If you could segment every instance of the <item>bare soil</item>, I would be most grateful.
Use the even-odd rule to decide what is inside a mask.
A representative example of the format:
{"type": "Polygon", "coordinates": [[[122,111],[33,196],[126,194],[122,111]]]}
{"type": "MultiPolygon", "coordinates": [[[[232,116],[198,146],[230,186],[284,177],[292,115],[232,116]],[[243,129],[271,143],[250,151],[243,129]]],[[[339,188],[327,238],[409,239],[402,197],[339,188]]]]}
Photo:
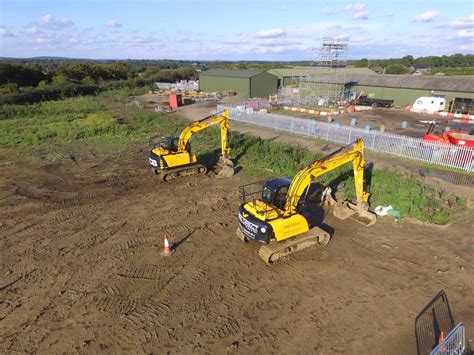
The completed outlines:
{"type": "Polygon", "coordinates": [[[152,353],[340,353],[405,354],[416,353],[414,318],[440,289],[446,290],[456,321],[464,321],[468,340],[474,337],[474,292],[472,222],[468,219],[444,228],[406,220],[398,222],[382,218],[371,228],[326,216],[324,227],[332,233],[332,240],[323,249],[308,249],[272,266],[267,266],[258,258],[256,246],[243,244],[236,236],[239,185],[249,182],[241,172],[226,180],[213,176],[191,177],[170,183],[162,183],[148,170],[145,151],[122,161],[82,158],[61,165],[38,168],[0,157],[0,353],[152,353]],[[160,257],[165,232],[177,248],[173,257],[160,257]]]}

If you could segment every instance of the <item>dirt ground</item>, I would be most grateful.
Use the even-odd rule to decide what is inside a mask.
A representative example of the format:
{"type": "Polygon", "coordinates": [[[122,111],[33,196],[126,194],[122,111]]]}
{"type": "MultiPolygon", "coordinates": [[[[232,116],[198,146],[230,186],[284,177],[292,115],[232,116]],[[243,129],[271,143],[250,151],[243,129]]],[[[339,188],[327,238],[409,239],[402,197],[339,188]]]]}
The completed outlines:
{"type": "Polygon", "coordinates": [[[148,169],[145,149],[125,161],[101,160],[97,158],[80,158],[62,165],[38,168],[11,161],[0,155],[0,353],[30,352],[47,353],[265,353],[331,353],[416,354],[414,318],[439,290],[444,289],[448,295],[455,320],[464,322],[470,343],[474,336],[472,219],[443,228],[406,220],[398,222],[383,218],[370,228],[326,216],[325,223],[332,236],[330,243],[322,249],[308,249],[272,266],[267,266],[258,258],[256,246],[243,244],[235,236],[239,201],[238,186],[250,182],[241,172],[229,179],[219,179],[214,176],[191,177],[169,183],[160,183],[148,169]],[[176,244],[176,253],[168,258],[160,256],[164,232],[176,244]]]}

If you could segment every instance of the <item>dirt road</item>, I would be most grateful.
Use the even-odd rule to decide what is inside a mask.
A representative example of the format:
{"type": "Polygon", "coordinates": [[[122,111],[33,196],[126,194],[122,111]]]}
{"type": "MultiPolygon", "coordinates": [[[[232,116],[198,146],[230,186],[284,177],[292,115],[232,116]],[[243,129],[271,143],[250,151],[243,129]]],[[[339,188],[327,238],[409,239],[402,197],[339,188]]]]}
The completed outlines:
{"type": "Polygon", "coordinates": [[[464,322],[469,340],[473,338],[474,318],[472,296],[474,292],[472,226],[469,220],[444,229],[406,221],[397,223],[381,219],[369,229],[347,221],[339,221],[329,216],[325,221],[333,233],[331,242],[323,249],[309,249],[269,268],[257,258],[255,246],[245,245],[236,238],[238,198],[238,186],[249,181],[240,174],[226,180],[211,176],[188,178],[168,184],[161,183],[149,172],[144,151],[127,161],[79,160],[59,166],[36,168],[1,158],[0,193],[0,353],[27,352],[49,353],[146,353],[326,353],[330,352],[388,354],[415,353],[414,320],[417,314],[441,288],[446,290],[456,320],[464,322]],[[174,256],[167,258],[159,256],[164,232],[178,246],[174,256]]]}

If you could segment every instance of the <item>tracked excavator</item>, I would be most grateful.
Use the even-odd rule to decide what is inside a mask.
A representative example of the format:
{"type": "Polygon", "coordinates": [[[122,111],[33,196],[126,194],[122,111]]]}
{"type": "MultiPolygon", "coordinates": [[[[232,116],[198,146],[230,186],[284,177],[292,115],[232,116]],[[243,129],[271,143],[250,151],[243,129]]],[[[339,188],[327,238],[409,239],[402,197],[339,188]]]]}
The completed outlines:
{"type": "Polygon", "coordinates": [[[322,159],[299,171],[293,179],[281,178],[269,180],[263,183],[263,188],[259,197],[247,202],[244,201],[253,194],[260,194],[260,191],[246,193],[245,186],[241,187],[244,202],[239,209],[239,227],[236,235],[244,242],[255,241],[263,244],[260,248],[258,253],[260,258],[268,264],[275,262],[279,259],[295,252],[315,245],[324,246],[329,242],[330,236],[327,232],[317,226],[311,225],[311,217],[307,211],[305,201],[311,185],[322,186],[317,182],[317,178],[347,163],[352,163],[357,203],[346,201],[338,203],[330,196],[333,203],[333,214],[340,219],[351,218],[367,227],[376,223],[376,216],[368,210],[369,193],[364,190],[364,144],[362,139],[358,139],[353,143],[340,149],[322,159]]]}
{"type": "Polygon", "coordinates": [[[149,161],[152,169],[156,174],[160,175],[163,181],[169,181],[180,177],[207,173],[208,168],[202,164],[198,162],[196,155],[192,152],[190,139],[192,135],[211,126],[220,124],[221,152],[220,157],[214,170],[219,177],[229,177],[234,174],[233,163],[229,158],[230,148],[228,145],[228,131],[229,127],[228,110],[224,110],[204,118],[191,124],[184,129],[179,136],[172,136],[166,137],[163,141],[158,143],[150,152],[149,161]]]}

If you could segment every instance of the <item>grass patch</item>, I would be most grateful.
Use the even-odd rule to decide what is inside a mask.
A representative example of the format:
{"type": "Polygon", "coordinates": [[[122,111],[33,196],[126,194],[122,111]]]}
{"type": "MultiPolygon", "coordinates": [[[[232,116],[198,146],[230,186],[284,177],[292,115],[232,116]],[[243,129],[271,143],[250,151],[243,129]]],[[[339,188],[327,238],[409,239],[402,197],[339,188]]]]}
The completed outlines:
{"type": "MultiPolygon", "coordinates": [[[[146,146],[150,138],[171,135],[178,135],[189,122],[169,115],[151,112],[130,103],[130,92],[125,90],[116,90],[114,95],[112,91],[93,97],[81,97],[40,103],[32,105],[4,105],[0,107],[0,145],[20,154],[42,151],[46,152],[43,163],[58,163],[67,158],[70,151],[79,154],[83,150],[93,150],[100,153],[121,158],[135,146],[146,146]]],[[[465,201],[460,197],[429,187],[412,177],[388,170],[375,170],[368,174],[369,191],[372,193],[370,202],[373,207],[390,204],[404,216],[408,216],[424,221],[440,224],[449,223],[465,209],[465,201]]],[[[260,179],[281,176],[293,177],[300,169],[321,158],[321,154],[312,153],[300,147],[262,139],[248,135],[230,132],[231,157],[246,175],[260,179]]],[[[220,134],[217,126],[194,134],[192,138],[192,149],[197,152],[202,162],[211,164],[216,161],[220,153],[220,134]]],[[[353,178],[350,163],[324,175],[319,180],[326,185],[336,185],[350,199],[354,199],[354,191],[353,178]]]]}

